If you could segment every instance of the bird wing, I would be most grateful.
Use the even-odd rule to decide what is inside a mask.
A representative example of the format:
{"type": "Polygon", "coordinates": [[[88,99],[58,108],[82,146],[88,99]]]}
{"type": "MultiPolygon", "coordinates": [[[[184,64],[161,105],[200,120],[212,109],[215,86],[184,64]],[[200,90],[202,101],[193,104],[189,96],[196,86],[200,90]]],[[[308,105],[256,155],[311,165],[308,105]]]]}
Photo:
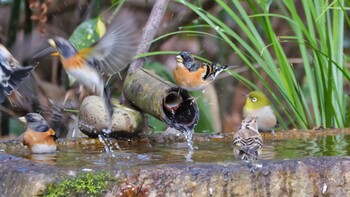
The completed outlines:
{"type": "Polygon", "coordinates": [[[131,21],[129,21],[118,26],[114,24],[99,41],[91,47],[79,51],[79,54],[84,57],[95,65],[104,73],[110,75],[116,74],[125,68],[131,61],[135,53],[136,49],[136,41],[133,35],[134,31],[134,26],[131,21]]]}
{"type": "Polygon", "coordinates": [[[23,67],[16,66],[15,68],[7,67],[3,64],[8,64],[5,62],[0,62],[1,72],[0,70],[1,75],[0,94],[0,102],[2,102],[5,100],[6,96],[10,95],[12,91],[16,90],[23,81],[23,80],[29,76],[30,72],[34,69],[37,64],[38,63],[29,66],[23,67]]]}
{"type": "Polygon", "coordinates": [[[259,133],[252,130],[248,130],[244,129],[243,130],[239,130],[235,136],[233,140],[233,144],[235,147],[249,156],[250,155],[256,155],[257,157],[257,151],[262,148],[263,142],[263,141],[260,134],[259,133]],[[250,135],[248,136],[244,135],[246,134],[250,135]]]}
{"type": "Polygon", "coordinates": [[[252,154],[256,152],[260,149],[261,149],[263,144],[262,139],[255,137],[253,140],[252,144],[251,145],[248,149],[247,152],[250,154],[252,154]]]}

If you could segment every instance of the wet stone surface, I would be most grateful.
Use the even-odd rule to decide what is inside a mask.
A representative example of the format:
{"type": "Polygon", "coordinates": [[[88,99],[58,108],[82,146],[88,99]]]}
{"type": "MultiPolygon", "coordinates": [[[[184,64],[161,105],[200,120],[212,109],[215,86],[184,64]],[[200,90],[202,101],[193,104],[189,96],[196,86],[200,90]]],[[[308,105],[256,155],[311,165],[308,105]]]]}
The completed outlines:
{"type": "MultiPolygon", "coordinates": [[[[127,192],[134,192],[142,192],[149,196],[224,196],[228,195],[239,196],[317,196],[325,195],[334,196],[350,196],[350,157],[322,157],[320,158],[311,158],[296,160],[274,161],[262,161],[254,163],[238,162],[233,162],[213,164],[186,164],[154,165],[146,167],[137,167],[126,170],[118,170],[117,168],[111,171],[119,181],[111,188],[106,193],[107,196],[114,196],[125,193],[126,188],[136,188],[127,192]]],[[[73,176],[82,169],[63,170],[50,165],[41,164],[18,158],[0,153],[0,172],[2,175],[0,179],[1,186],[0,191],[4,196],[32,196],[36,194],[41,190],[50,182],[59,180],[65,177],[73,176]]],[[[104,170],[95,168],[94,171],[104,170]]]]}

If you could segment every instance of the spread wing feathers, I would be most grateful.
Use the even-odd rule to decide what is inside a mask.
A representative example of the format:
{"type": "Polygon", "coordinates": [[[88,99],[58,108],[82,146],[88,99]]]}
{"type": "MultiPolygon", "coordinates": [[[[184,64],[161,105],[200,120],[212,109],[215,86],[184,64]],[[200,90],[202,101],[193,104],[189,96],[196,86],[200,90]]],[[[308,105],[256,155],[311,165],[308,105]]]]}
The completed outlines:
{"type": "Polygon", "coordinates": [[[224,70],[232,66],[226,65],[220,66],[220,64],[214,62],[210,64],[203,64],[203,66],[207,67],[207,70],[205,76],[202,78],[205,80],[214,80],[217,76],[220,73],[224,70]]]}
{"type": "MultiPolygon", "coordinates": [[[[245,136],[237,136],[236,134],[233,140],[233,144],[235,147],[235,148],[239,150],[239,158],[244,159],[253,160],[258,158],[258,151],[262,148],[263,142],[263,141],[259,133],[255,134],[257,135],[253,135],[249,137],[245,136]]],[[[246,130],[242,132],[248,132],[252,130],[250,130],[246,130]]],[[[239,130],[238,132],[242,131],[243,130],[239,130]]],[[[251,131],[254,132],[256,131],[251,131]]]]}
{"type": "Polygon", "coordinates": [[[4,101],[6,96],[10,95],[12,91],[16,90],[23,81],[23,80],[29,76],[30,72],[34,69],[37,64],[34,64],[29,66],[23,67],[18,67],[11,69],[13,70],[8,70],[5,66],[1,65],[0,64],[2,71],[1,69],[2,75],[0,89],[0,102],[4,101]]]}
{"type": "Polygon", "coordinates": [[[83,50],[79,53],[83,56],[90,62],[98,66],[99,69],[105,74],[112,75],[117,73],[124,69],[131,61],[135,53],[136,49],[136,40],[134,36],[135,27],[131,20],[118,26],[116,25],[112,25],[103,37],[93,46],[91,50],[83,50]]]}

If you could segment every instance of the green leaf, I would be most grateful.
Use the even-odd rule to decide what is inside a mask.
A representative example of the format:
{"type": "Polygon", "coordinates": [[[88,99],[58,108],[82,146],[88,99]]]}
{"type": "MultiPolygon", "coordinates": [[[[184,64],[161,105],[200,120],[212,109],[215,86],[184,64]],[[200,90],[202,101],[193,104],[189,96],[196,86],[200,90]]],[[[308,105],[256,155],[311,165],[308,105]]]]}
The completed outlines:
{"type": "Polygon", "coordinates": [[[103,36],[106,31],[106,27],[102,20],[98,17],[98,18],[91,19],[84,22],[77,27],[69,39],[70,43],[71,41],[75,47],[79,50],[89,47],[96,42],[103,36]]]}

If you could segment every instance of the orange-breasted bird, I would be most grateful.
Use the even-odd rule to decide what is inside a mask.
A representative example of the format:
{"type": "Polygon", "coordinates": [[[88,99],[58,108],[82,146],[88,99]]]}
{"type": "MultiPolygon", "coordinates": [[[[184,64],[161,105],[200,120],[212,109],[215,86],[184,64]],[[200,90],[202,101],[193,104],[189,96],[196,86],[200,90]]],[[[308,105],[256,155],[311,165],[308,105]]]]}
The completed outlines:
{"type": "MultiPolygon", "coordinates": [[[[113,111],[112,106],[110,102],[108,90],[105,88],[105,84],[102,75],[104,74],[109,75],[113,75],[124,69],[130,63],[135,52],[135,40],[133,34],[134,29],[132,23],[128,22],[117,27],[113,26],[102,36],[103,37],[90,47],[78,51],[74,45],[67,39],[60,37],[54,37],[53,39],[49,39],[48,42],[54,50],[44,50],[43,53],[50,53],[53,55],[58,54],[65,70],[77,80],[81,84],[97,95],[103,97],[106,103],[106,108],[111,118],[113,111]]],[[[40,53],[35,56],[42,56],[42,54],[40,53]]]]}
{"type": "Polygon", "coordinates": [[[22,102],[22,98],[21,94],[17,90],[18,88],[23,82],[30,74],[30,72],[36,67],[37,63],[24,67],[23,68],[20,64],[10,53],[4,46],[0,44],[0,103],[4,102],[6,97],[7,97],[12,105],[17,104],[22,102]]]}
{"type": "Polygon", "coordinates": [[[247,117],[246,119],[242,120],[241,124],[237,132],[236,131],[233,137],[233,148],[234,154],[237,159],[248,160],[254,160],[258,159],[260,153],[263,145],[263,140],[261,135],[258,130],[257,117],[247,117]]]}
{"type": "Polygon", "coordinates": [[[26,123],[27,127],[23,137],[23,144],[28,147],[29,151],[30,149],[32,153],[50,153],[55,152],[57,148],[56,144],[54,140],[55,135],[55,131],[49,127],[47,123],[44,118],[40,115],[36,113],[28,113],[27,115],[19,118],[19,120],[25,123],[26,123]]]}
{"type": "Polygon", "coordinates": [[[174,78],[177,84],[182,88],[191,91],[203,90],[206,86],[215,80],[219,73],[226,69],[234,66],[225,65],[221,65],[215,62],[209,63],[205,63],[197,61],[194,58],[190,53],[185,51],[181,51],[179,55],[176,56],[176,67],[173,71],[174,78]]]}

